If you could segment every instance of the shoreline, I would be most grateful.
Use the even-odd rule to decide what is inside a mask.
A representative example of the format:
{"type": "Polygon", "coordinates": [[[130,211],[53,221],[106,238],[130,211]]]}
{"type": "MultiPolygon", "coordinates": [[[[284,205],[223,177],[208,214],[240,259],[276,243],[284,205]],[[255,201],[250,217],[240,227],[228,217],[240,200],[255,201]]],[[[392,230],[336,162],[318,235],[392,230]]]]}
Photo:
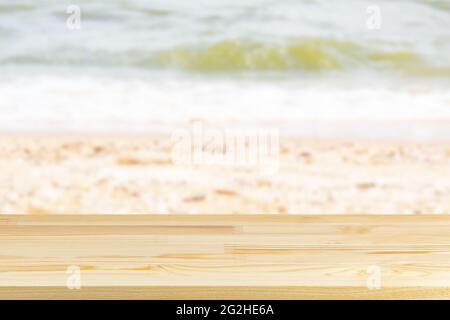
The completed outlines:
{"type": "Polygon", "coordinates": [[[160,137],[169,136],[176,130],[191,130],[194,123],[199,123],[207,130],[218,130],[224,132],[228,130],[277,130],[281,138],[290,140],[294,139],[305,140],[344,142],[349,141],[375,143],[391,143],[412,144],[423,143],[430,144],[439,143],[450,144],[450,119],[389,119],[368,120],[364,119],[327,120],[282,121],[257,121],[251,122],[247,121],[230,123],[226,122],[209,121],[198,117],[182,123],[166,124],[150,124],[146,126],[127,124],[125,129],[114,127],[107,129],[90,129],[86,128],[70,129],[55,128],[42,130],[36,129],[7,129],[0,127],[0,137],[47,138],[61,137],[66,138],[91,138],[112,138],[141,138],[147,136],[156,136],[160,137]]]}

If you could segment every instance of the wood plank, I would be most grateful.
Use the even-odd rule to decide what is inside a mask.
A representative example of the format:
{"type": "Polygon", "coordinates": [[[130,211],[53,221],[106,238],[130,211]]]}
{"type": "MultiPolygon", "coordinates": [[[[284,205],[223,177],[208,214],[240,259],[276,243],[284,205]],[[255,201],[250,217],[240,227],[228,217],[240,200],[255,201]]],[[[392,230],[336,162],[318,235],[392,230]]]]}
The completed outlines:
{"type": "Polygon", "coordinates": [[[27,215],[0,216],[0,298],[90,298],[113,299],[121,298],[196,299],[220,298],[229,299],[312,299],[445,298],[450,298],[450,215],[395,216],[353,215],[349,216],[263,215],[62,215],[37,216],[27,215]],[[81,289],[68,289],[66,283],[71,274],[66,272],[70,266],[80,267],[81,289]],[[367,286],[375,270],[380,272],[380,289],[367,286]]]}

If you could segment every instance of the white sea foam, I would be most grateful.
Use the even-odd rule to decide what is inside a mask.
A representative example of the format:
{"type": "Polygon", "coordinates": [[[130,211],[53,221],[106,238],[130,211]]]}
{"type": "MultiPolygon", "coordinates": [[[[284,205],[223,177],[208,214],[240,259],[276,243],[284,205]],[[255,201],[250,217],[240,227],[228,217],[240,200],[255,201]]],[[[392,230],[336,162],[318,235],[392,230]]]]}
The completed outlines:
{"type": "MultiPolygon", "coordinates": [[[[194,77],[183,74],[148,74],[111,76],[103,73],[83,74],[73,74],[65,72],[43,75],[36,73],[18,74],[3,75],[0,81],[0,130],[33,130],[108,131],[152,131],[186,125],[195,120],[202,120],[212,125],[237,126],[273,126],[287,128],[304,134],[335,135],[346,131],[356,133],[347,126],[336,126],[337,122],[357,125],[357,130],[368,131],[367,125],[379,123],[402,123],[408,127],[408,122],[430,122],[423,133],[426,137],[443,131],[436,122],[448,125],[450,118],[450,92],[444,84],[431,83],[427,85],[411,83],[407,84],[379,83],[370,84],[344,78],[338,86],[335,81],[326,80],[270,79],[259,80],[253,76],[230,80],[222,77],[199,76],[194,77]],[[325,123],[336,125],[330,126],[317,126],[325,123]]],[[[391,136],[414,134],[407,130],[402,133],[401,126],[393,125],[389,134],[383,126],[370,133],[391,136]]]]}

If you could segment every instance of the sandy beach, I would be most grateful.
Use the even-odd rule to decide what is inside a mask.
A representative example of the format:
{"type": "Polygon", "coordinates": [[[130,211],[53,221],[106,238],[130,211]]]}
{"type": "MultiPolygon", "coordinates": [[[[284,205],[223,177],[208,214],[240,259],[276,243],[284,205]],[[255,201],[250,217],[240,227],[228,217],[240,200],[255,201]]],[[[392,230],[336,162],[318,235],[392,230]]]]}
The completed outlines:
{"type": "Polygon", "coordinates": [[[206,165],[174,164],[171,155],[173,144],[170,135],[146,134],[137,135],[75,134],[1,134],[0,139],[0,211],[4,214],[256,214],[435,214],[450,213],[450,143],[378,142],[324,139],[320,140],[280,137],[279,166],[276,173],[267,174],[252,165],[206,165]]]}

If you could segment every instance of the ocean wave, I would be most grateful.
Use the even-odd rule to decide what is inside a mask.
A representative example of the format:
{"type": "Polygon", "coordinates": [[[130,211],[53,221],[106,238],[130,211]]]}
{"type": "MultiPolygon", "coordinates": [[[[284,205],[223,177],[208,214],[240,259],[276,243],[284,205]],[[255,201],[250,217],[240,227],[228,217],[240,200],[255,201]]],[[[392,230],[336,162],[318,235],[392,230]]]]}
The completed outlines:
{"type": "Polygon", "coordinates": [[[206,71],[230,71],[253,70],[299,70],[314,71],[348,69],[363,67],[375,69],[389,69],[416,72],[427,69],[433,69],[416,52],[405,50],[385,50],[368,48],[354,42],[319,38],[310,38],[290,42],[286,44],[278,44],[259,42],[245,42],[237,40],[224,40],[203,48],[181,47],[159,52],[154,55],[150,61],[157,64],[191,70],[206,71]]]}
{"type": "Polygon", "coordinates": [[[450,76],[449,0],[409,0],[395,1],[383,0],[376,4],[380,10],[380,25],[378,29],[370,29],[366,20],[372,16],[366,11],[373,3],[368,0],[331,1],[327,0],[281,0],[275,1],[249,0],[244,4],[238,0],[194,1],[160,0],[148,1],[144,0],[74,1],[80,6],[81,18],[80,30],[67,29],[67,3],[49,0],[31,1],[2,0],[0,4],[0,66],[89,67],[110,69],[131,67],[146,70],[177,70],[200,73],[266,72],[291,73],[329,73],[365,70],[420,75],[446,77],[450,76]]]}
{"type": "Polygon", "coordinates": [[[388,46],[365,46],[356,42],[333,39],[319,38],[305,38],[291,41],[283,44],[279,43],[254,41],[247,41],[236,39],[227,39],[203,46],[177,46],[173,48],[158,50],[150,50],[146,48],[138,50],[113,51],[103,50],[89,50],[83,47],[74,47],[70,48],[62,47],[49,48],[40,52],[22,53],[4,58],[0,63],[6,64],[31,65],[118,67],[134,67],[150,69],[172,69],[199,72],[243,72],[247,71],[262,72],[267,71],[290,72],[310,72],[345,71],[357,69],[379,71],[392,71],[407,74],[430,76],[450,77],[450,65],[443,63],[433,63],[426,57],[412,50],[402,49],[393,49],[388,46]]]}
{"type": "MultiPolygon", "coordinates": [[[[338,84],[333,78],[317,79],[307,79],[302,77],[276,78],[255,81],[253,77],[234,78],[167,74],[158,72],[151,74],[122,74],[111,77],[109,72],[88,73],[81,71],[68,70],[55,73],[31,73],[27,70],[2,72],[0,108],[0,130],[72,130],[82,132],[86,130],[103,130],[111,132],[118,130],[151,130],[160,125],[170,127],[186,124],[195,119],[202,119],[210,123],[228,126],[250,123],[261,126],[273,123],[283,126],[289,124],[308,135],[317,133],[309,126],[311,122],[320,121],[322,130],[327,130],[327,121],[356,121],[361,124],[360,130],[370,134],[372,130],[366,130],[362,125],[372,121],[430,121],[432,131],[435,121],[450,119],[450,93],[445,82],[411,83],[394,80],[370,81],[364,78],[351,77],[346,79],[340,78],[338,84]]],[[[393,137],[399,132],[393,131],[393,137]]]]}

